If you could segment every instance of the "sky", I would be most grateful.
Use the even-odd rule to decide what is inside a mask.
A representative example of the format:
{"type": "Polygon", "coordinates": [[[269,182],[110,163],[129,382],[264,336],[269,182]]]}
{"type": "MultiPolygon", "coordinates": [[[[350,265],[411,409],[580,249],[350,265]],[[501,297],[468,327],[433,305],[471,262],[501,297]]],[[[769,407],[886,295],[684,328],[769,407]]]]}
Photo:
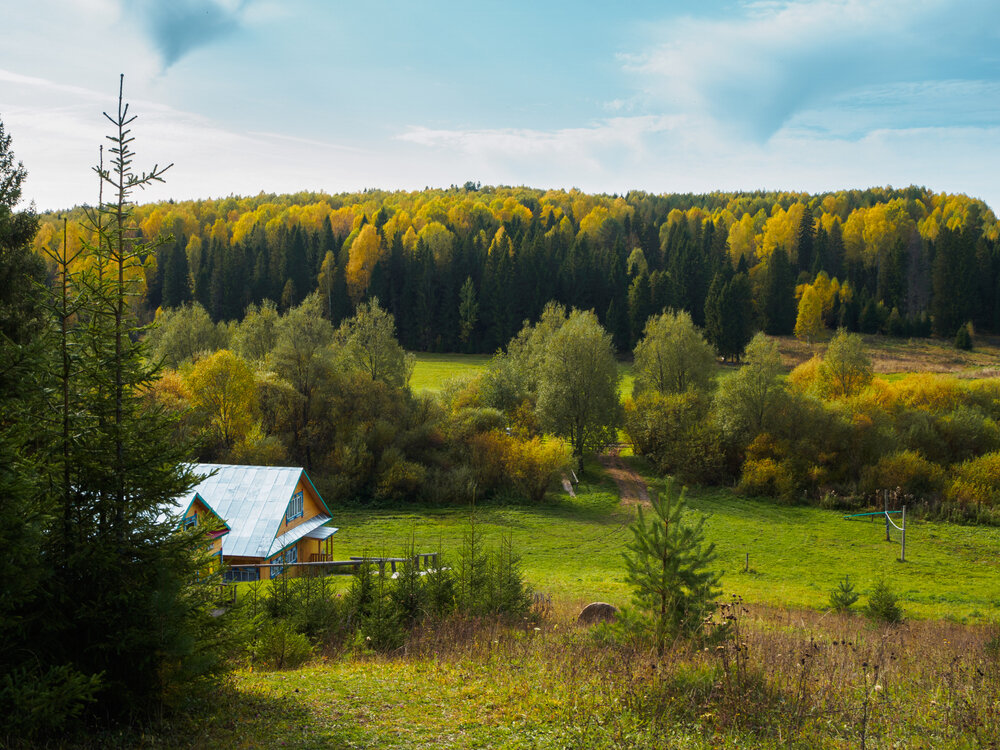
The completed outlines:
{"type": "Polygon", "coordinates": [[[41,211],[97,202],[97,150],[110,130],[102,113],[116,110],[120,73],[132,114],[137,168],[173,163],[165,182],[135,197],[142,202],[308,191],[342,192],[369,188],[414,190],[474,182],[623,194],[633,189],[655,193],[769,189],[811,192],[910,184],[981,198],[996,210],[1000,204],[1000,8],[996,0],[831,0],[658,2],[365,0],[3,0],[0,28],[0,118],[28,175],[22,194],[41,211]]]}

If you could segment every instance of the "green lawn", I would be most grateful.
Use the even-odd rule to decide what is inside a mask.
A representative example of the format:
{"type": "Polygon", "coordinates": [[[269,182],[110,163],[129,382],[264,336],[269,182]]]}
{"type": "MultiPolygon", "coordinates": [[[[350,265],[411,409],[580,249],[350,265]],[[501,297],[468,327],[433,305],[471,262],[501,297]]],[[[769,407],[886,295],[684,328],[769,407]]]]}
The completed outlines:
{"type": "Polygon", "coordinates": [[[414,370],[411,377],[410,386],[414,393],[425,391],[437,392],[450,379],[461,374],[474,374],[484,369],[492,357],[488,355],[473,355],[463,354],[414,352],[415,360],[414,370]]]}
{"type": "MultiPolygon", "coordinates": [[[[739,498],[727,490],[701,490],[688,495],[694,511],[709,515],[705,528],[709,539],[715,544],[725,592],[741,594],[747,601],[792,607],[825,608],[830,589],[847,574],[863,594],[883,575],[900,595],[908,615],[925,618],[947,617],[967,621],[1000,619],[1000,529],[909,520],[907,539],[907,563],[899,563],[898,532],[891,542],[884,542],[884,523],[844,519],[840,512],[739,498]]],[[[524,571],[534,587],[570,605],[597,599],[626,604],[630,595],[624,580],[621,554],[628,539],[632,510],[620,508],[613,485],[584,482],[576,499],[560,494],[541,506],[480,506],[475,517],[490,540],[508,531],[522,555],[524,571]]],[[[334,538],[334,553],[341,558],[362,553],[400,555],[412,537],[419,551],[457,551],[468,525],[469,509],[416,508],[385,510],[349,509],[334,511],[340,530],[334,538]]]]}

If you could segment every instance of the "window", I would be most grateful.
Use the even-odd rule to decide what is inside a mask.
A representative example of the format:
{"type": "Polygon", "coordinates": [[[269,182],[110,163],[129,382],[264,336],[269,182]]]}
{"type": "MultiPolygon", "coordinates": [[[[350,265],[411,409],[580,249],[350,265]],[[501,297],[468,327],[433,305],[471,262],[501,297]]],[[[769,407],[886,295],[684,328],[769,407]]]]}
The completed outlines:
{"type": "Polygon", "coordinates": [[[286,512],[286,523],[291,521],[304,515],[304,503],[303,492],[299,491],[293,495],[286,512]]]}
{"type": "Polygon", "coordinates": [[[285,573],[285,565],[299,562],[297,561],[297,549],[294,545],[283,553],[278,555],[269,561],[276,567],[271,567],[271,578],[274,578],[285,573]]]}
{"type": "Polygon", "coordinates": [[[196,527],[197,523],[197,514],[192,514],[191,516],[187,516],[182,519],[182,528],[185,530],[196,527]]]}

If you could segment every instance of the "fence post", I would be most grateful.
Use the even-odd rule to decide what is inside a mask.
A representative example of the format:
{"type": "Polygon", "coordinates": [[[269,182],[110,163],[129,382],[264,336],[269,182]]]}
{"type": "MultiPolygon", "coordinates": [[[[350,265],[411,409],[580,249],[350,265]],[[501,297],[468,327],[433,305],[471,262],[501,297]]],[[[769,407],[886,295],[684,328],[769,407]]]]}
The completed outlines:
{"type": "Polygon", "coordinates": [[[902,508],[902,517],[901,548],[901,562],[905,562],[906,529],[906,508],[905,504],[902,508]]]}
{"type": "Polygon", "coordinates": [[[890,532],[889,503],[888,505],[888,490],[883,490],[885,521],[885,525],[886,541],[891,541],[890,532]]]}

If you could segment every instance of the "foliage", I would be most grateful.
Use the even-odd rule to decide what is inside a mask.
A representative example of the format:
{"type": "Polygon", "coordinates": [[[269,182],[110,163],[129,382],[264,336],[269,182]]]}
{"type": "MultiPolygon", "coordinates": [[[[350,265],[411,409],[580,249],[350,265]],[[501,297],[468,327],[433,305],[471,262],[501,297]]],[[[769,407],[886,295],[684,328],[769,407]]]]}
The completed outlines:
{"type": "Polygon", "coordinates": [[[200,412],[225,452],[238,443],[246,442],[255,427],[258,407],[254,376],[247,364],[229,350],[222,349],[197,362],[186,377],[186,384],[191,396],[191,406],[200,412]]]}
{"type": "Polygon", "coordinates": [[[721,384],[716,395],[716,409],[720,423],[727,434],[748,443],[765,428],[766,420],[784,391],[779,380],[781,362],[776,344],[764,335],[759,333],[754,336],[746,350],[746,362],[739,370],[721,384]]]}
{"type": "Polygon", "coordinates": [[[672,311],[650,318],[646,324],[643,337],[635,347],[634,374],[634,395],[638,395],[647,390],[653,390],[661,394],[682,393],[688,390],[707,390],[712,382],[715,354],[693,323],[689,313],[672,311]]]}
{"type": "Polygon", "coordinates": [[[46,308],[47,322],[35,339],[48,356],[22,362],[44,402],[19,400],[17,390],[3,392],[3,425],[10,416],[31,420],[32,442],[19,445],[17,432],[0,436],[0,451],[15,447],[14,462],[3,461],[4,496],[24,499],[23,518],[30,524],[20,536],[33,550],[18,550],[21,562],[38,560],[10,578],[28,582],[35,590],[13,592],[14,609],[0,619],[16,626],[5,637],[0,659],[34,685],[33,689],[7,688],[2,696],[28,711],[21,718],[39,714],[26,703],[47,701],[49,713],[33,726],[22,725],[22,738],[44,740],[44,732],[71,731],[87,724],[146,718],[173,705],[221,668],[220,622],[209,615],[213,595],[198,574],[206,565],[204,533],[178,533],[172,505],[194,482],[183,466],[191,457],[169,416],[157,409],[149,394],[156,377],[131,306],[144,263],[156,245],[139,239],[130,196],[133,190],[162,179],[163,169],[134,173],[130,122],[121,94],[111,142],[111,168],[100,165],[94,170],[111,195],[88,212],[91,231],[73,251],[64,244],[50,253],[55,289],[28,288],[46,308]],[[28,660],[22,664],[7,661],[12,652],[28,660]],[[32,627],[30,632],[17,632],[19,622],[32,627]],[[23,620],[22,605],[32,614],[23,620]]]}
{"type": "Polygon", "coordinates": [[[966,323],[958,328],[954,340],[954,344],[955,348],[960,350],[969,351],[973,349],[973,341],[970,329],[971,323],[966,323]]]}
{"type": "Polygon", "coordinates": [[[684,522],[682,517],[686,509],[685,490],[676,491],[674,484],[668,484],[662,496],[651,498],[652,515],[648,520],[642,507],[638,506],[636,519],[630,526],[632,537],[625,554],[626,579],[633,589],[633,597],[637,606],[652,617],[657,648],[662,654],[669,639],[697,634],[719,591],[717,586],[721,576],[707,567],[715,560],[714,545],[704,543],[704,516],[692,525],[684,522]]]}
{"type": "Polygon", "coordinates": [[[614,431],[620,420],[621,407],[618,398],[619,373],[610,336],[600,325],[593,313],[574,310],[563,325],[550,336],[539,379],[537,412],[542,427],[555,435],[568,438],[575,456],[581,459],[585,452],[598,450],[614,439],[614,431]]]}
{"type": "Polygon", "coordinates": [[[664,395],[648,391],[625,405],[624,429],[637,454],[649,458],[661,473],[675,475],[682,480],[704,484],[720,484],[731,475],[731,452],[717,424],[710,417],[711,400],[705,395],[690,391],[682,394],[664,395]]]}
{"type": "Polygon", "coordinates": [[[195,302],[175,309],[161,311],[156,318],[156,325],[150,329],[147,335],[147,343],[153,360],[173,369],[226,346],[226,333],[224,328],[214,324],[206,311],[199,303],[195,302]]]}
{"type": "Polygon", "coordinates": [[[865,616],[874,623],[888,625],[895,625],[904,621],[904,614],[899,602],[898,597],[889,584],[883,579],[878,579],[869,596],[868,602],[864,609],[865,616]]]}
{"type": "Polygon", "coordinates": [[[846,613],[851,611],[852,606],[856,603],[860,595],[856,592],[854,584],[850,580],[849,574],[839,581],[835,587],[831,590],[829,600],[830,608],[836,612],[841,613],[846,613]]]}
{"type": "Polygon", "coordinates": [[[342,356],[349,368],[363,371],[374,381],[380,380],[392,386],[407,387],[413,368],[413,355],[403,351],[395,337],[395,325],[393,316],[381,308],[376,297],[369,302],[359,304],[353,317],[343,322],[338,332],[338,338],[342,348],[342,356]]]}
{"type": "Polygon", "coordinates": [[[253,659],[262,666],[274,669],[297,669],[312,656],[312,647],[307,637],[297,631],[288,620],[277,619],[265,624],[253,647],[253,659]]]}
{"type": "Polygon", "coordinates": [[[946,495],[950,501],[967,508],[995,508],[1000,506],[1000,452],[991,452],[964,462],[953,468],[953,476],[948,485],[946,495]]]}
{"type": "Polygon", "coordinates": [[[884,456],[874,465],[863,469],[860,486],[863,492],[872,495],[882,488],[900,488],[904,493],[923,498],[934,498],[941,493],[944,483],[944,472],[941,467],[927,460],[919,453],[907,450],[884,456]]]}
{"type": "Polygon", "coordinates": [[[872,379],[872,364],[864,349],[863,342],[860,335],[850,333],[841,328],[830,342],[818,371],[819,386],[824,394],[831,398],[847,397],[855,394],[867,385],[872,379]]]}

